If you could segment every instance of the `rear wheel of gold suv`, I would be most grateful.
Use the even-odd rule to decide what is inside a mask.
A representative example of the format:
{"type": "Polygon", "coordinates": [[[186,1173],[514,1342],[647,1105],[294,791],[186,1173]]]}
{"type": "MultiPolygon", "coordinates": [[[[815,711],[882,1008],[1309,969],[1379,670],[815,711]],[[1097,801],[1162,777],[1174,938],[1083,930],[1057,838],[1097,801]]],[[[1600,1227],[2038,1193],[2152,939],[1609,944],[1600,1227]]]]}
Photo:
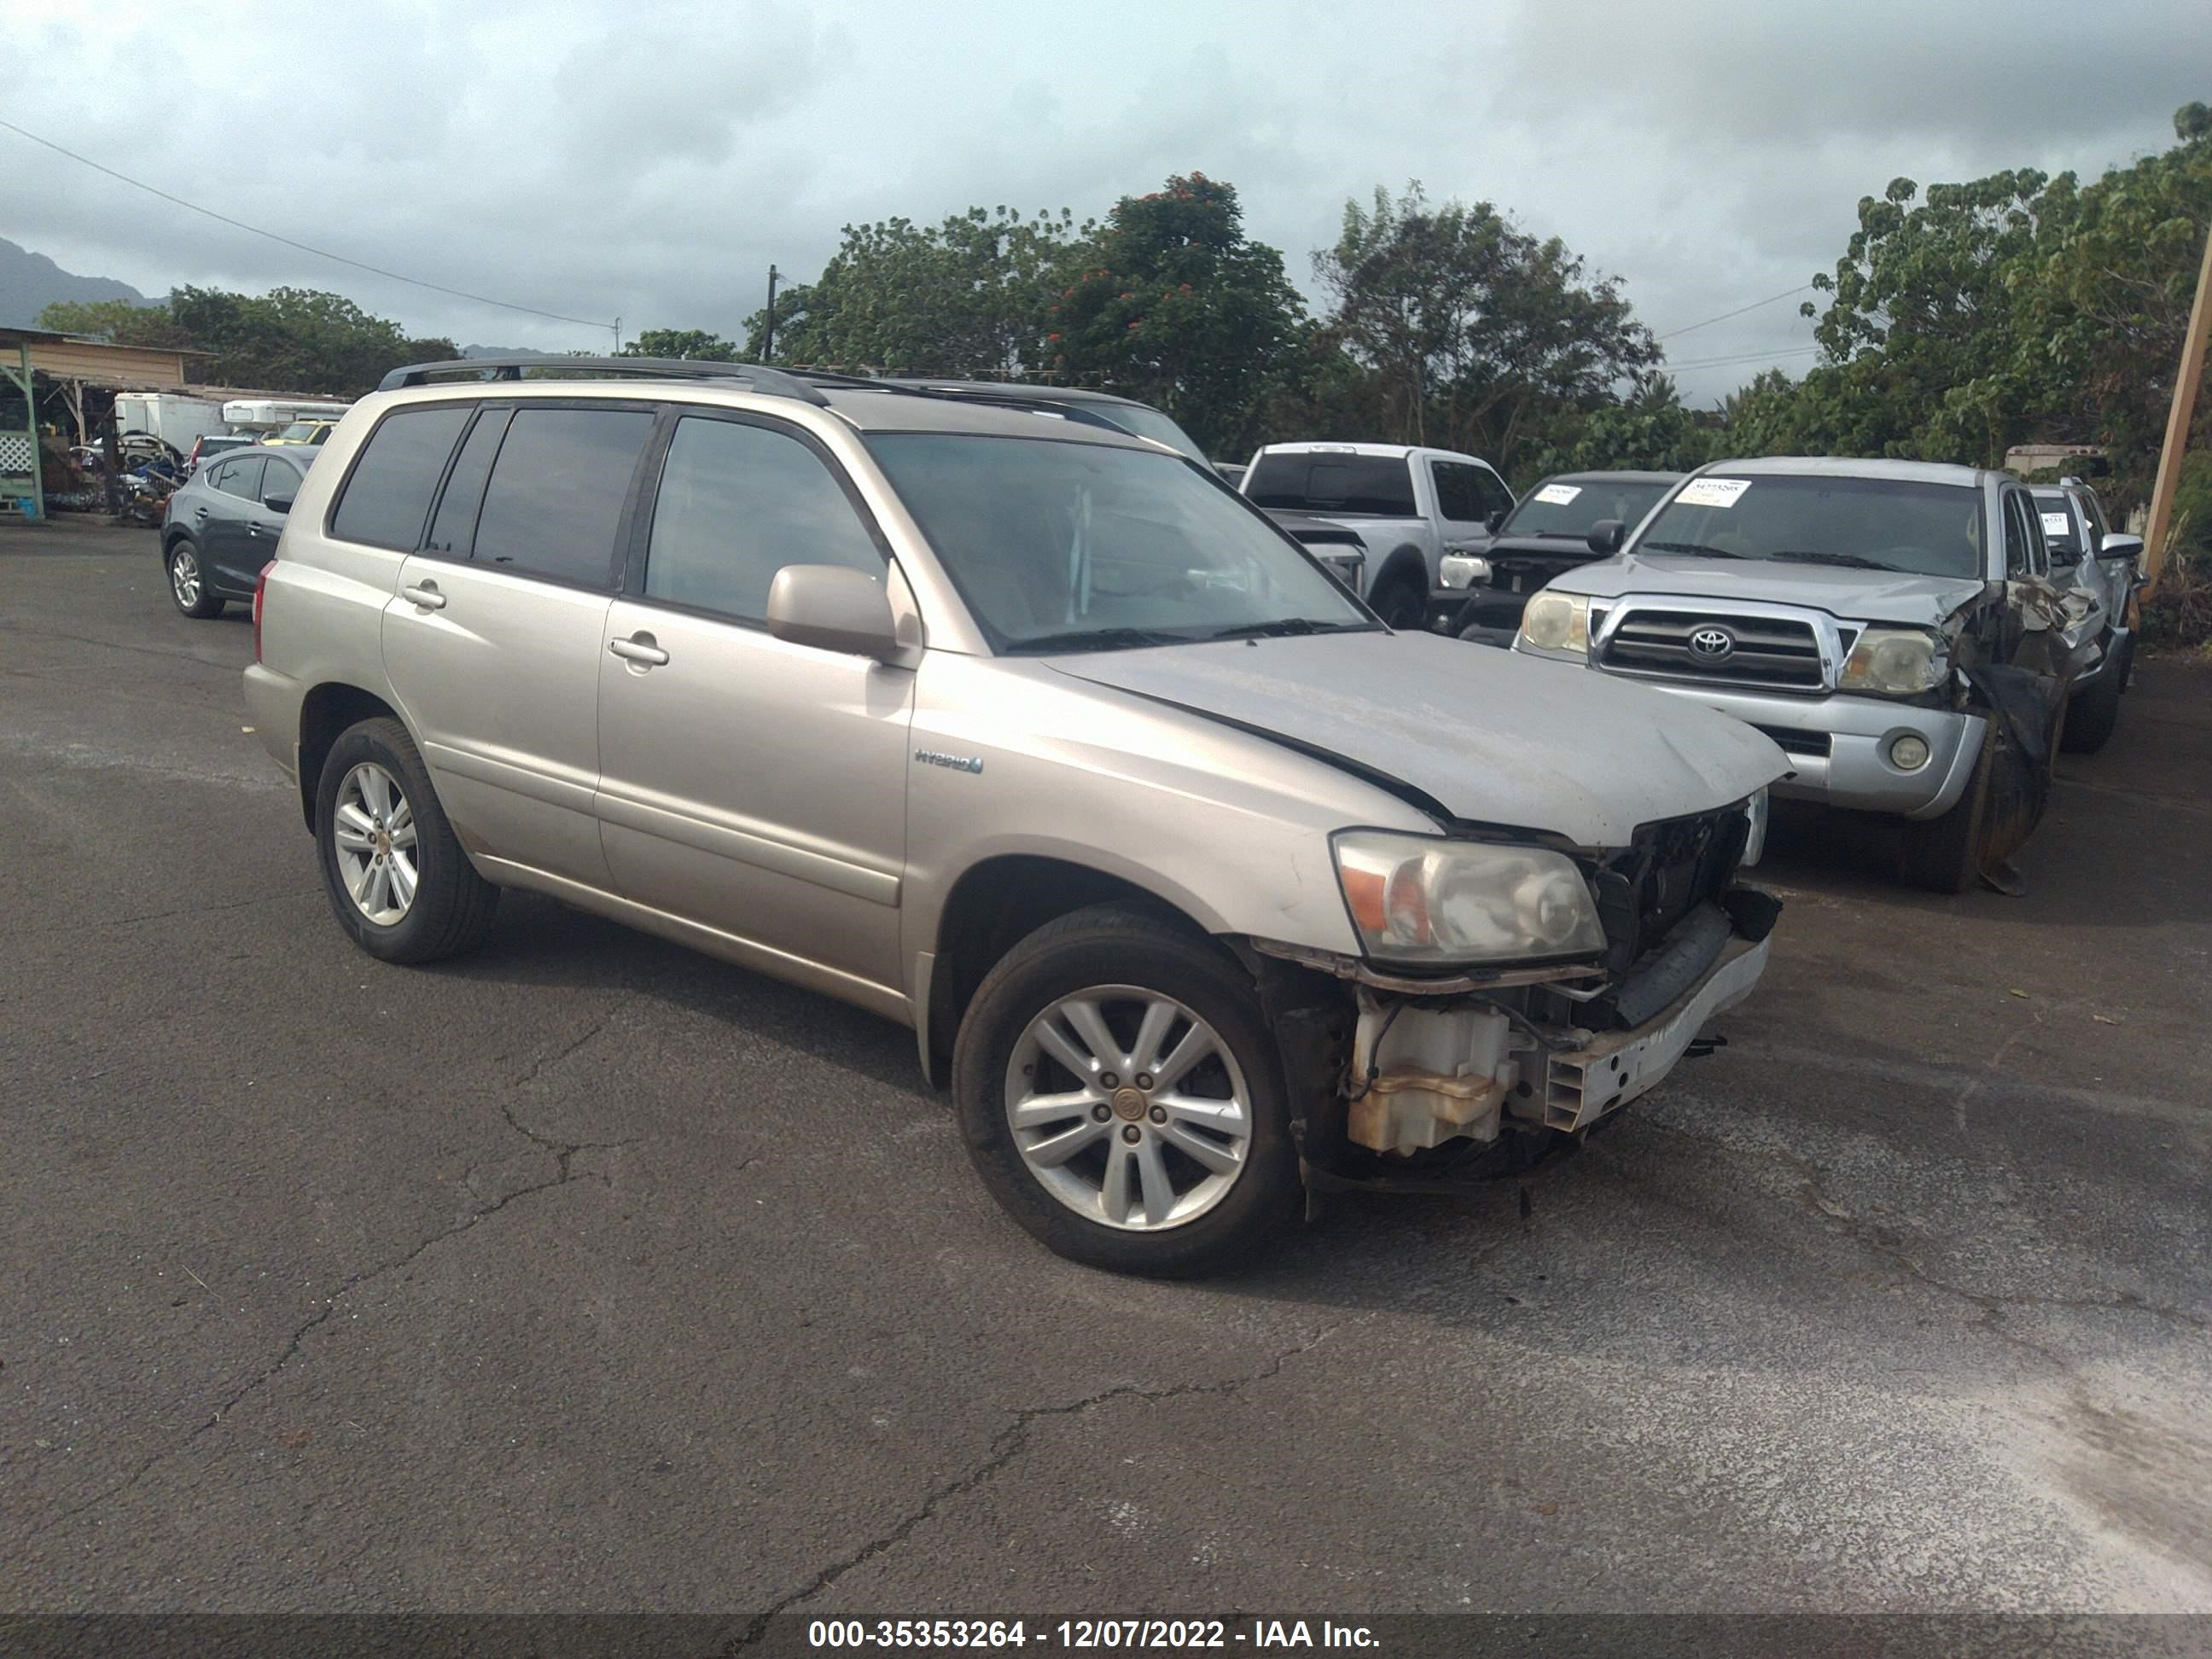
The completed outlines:
{"type": "Polygon", "coordinates": [[[468,950],[480,940],[495,913],[500,890],[477,872],[451,829],[413,741],[398,720],[380,718],[357,723],[339,736],[325,760],[318,787],[315,822],[320,865],[329,900],[339,923],[362,949],[384,960],[408,964],[432,961],[468,950]]]}
{"type": "Polygon", "coordinates": [[[954,1050],[954,1093],[969,1152],[993,1194],[1025,1229],[1064,1257],[1111,1271],[1179,1279],[1220,1271],[1255,1250],[1295,1215],[1300,1188],[1278,1054],[1248,975],[1220,946],[1170,920],[1133,907],[1102,904],[1042,927],[1016,946],[987,976],[963,1021],[954,1050]]]}

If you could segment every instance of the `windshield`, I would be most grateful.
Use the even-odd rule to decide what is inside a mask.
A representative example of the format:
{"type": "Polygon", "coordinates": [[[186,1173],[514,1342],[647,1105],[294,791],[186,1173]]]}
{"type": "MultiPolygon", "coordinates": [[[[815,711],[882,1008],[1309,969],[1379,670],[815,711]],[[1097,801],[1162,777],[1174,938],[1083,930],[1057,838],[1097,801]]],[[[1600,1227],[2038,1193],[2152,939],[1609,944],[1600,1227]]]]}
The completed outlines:
{"type": "Polygon", "coordinates": [[[307,441],[323,428],[324,422],[314,421],[299,421],[288,425],[279,435],[281,440],[297,442],[307,441]]]}
{"type": "Polygon", "coordinates": [[[1243,493],[1260,507],[1310,513],[1322,516],[1360,515],[1412,518],[1418,516],[1409,460],[1405,457],[1362,455],[1349,451],[1262,453],[1243,481],[1243,493]]]}
{"type": "Polygon", "coordinates": [[[1581,540],[1599,520],[1616,520],[1632,529],[1666,490],[1671,481],[1631,481],[1583,477],[1546,480],[1521,501],[1500,527],[1499,535],[1559,537],[1581,540]]]}
{"type": "Polygon", "coordinates": [[[1754,477],[1700,477],[1685,486],[1639,535],[1632,551],[1647,556],[1697,556],[1822,564],[1972,579],[1984,574],[1981,492],[1977,487],[1874,478],[1761,474],[1754,477]]]}
{"type": "Polygon", "coordinates": [[[1170,455],[1093,444],[965,434],[890,434],[871,438],[868,445],[995,649],[1011,652],[1121,647],[1260,633],[1292,633],[1377,627],[1333,578],[1192,464],[1170,455]]]}
{"type": "Polygon", "coordinates": [[[2063,492],[2036,492],[2034,497],[2047,548],[2054,559],[2077,562],[2085,550],[2075,515],[2063,492]]]}

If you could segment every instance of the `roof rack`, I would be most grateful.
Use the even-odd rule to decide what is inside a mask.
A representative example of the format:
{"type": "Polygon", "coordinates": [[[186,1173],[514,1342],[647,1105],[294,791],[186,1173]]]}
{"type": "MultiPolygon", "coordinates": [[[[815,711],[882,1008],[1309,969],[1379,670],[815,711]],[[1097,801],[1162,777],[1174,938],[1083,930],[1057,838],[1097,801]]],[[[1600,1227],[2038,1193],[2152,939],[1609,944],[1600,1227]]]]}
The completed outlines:
{"type": "Polygon", "coordinates": [[[763,365],[705,360],[577,356],[500,356],[408,365],[389,371],[378,384],[380,392],[426,386],[439,375],[490,382],[521,380],[525,368],[552,371],[551,379],[572,374],[576,378],[640,377],[652,379],[730,380],[744,381],[763,394],[788,397],[818,406],[828,407],[828,400],[817,388],[790,373],[763,365]]]}

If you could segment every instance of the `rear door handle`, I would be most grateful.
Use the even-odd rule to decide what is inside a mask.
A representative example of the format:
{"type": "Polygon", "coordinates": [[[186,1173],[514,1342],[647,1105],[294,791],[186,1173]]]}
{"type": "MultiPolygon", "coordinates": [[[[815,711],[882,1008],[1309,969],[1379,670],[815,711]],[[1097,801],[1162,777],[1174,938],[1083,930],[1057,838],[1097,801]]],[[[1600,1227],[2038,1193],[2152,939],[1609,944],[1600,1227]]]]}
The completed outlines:
{"type": "Polygon", "coordinates": [[[647,665],[663,665],[670,661],[669,653],[658,646],[653,635],[642,632],[627,638],[617,638],[611,641],[608,648],[611,653],[629,662],[647,665]]]}
{"type": "Polygon", "coordinates": [[[437,610],[444,608],[447,599],[433,582],[427,582],[403,588],[402,596],[413,605],[427,610],[437,610]]]}

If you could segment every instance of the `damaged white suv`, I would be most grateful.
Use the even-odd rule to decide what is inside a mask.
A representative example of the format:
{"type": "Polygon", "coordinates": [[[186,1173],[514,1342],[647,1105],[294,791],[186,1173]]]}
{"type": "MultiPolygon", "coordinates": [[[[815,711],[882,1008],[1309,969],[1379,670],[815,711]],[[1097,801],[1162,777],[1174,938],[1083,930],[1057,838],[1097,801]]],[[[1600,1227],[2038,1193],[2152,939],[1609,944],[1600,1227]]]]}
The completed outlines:
{"type": "Polygon", "coordinates": [[[1204,468],[1142,437],[931,391],[735,365],[562,359],[399,370],[346,416],[306,484],[258,593],[247,700],[274,757],[296,781],[335,917],[362,949],[393,963],[432,960],[481,937],[501,887],[532,889],[909,1024],[929,1074],[951,1079],[966,1144],[988,1188],[1021,1224],[1061,1254],[1115,1270],[1188,1275],[1243,1255],[1298,1212],[1303,1188],[1444,1185],[1522,1165],[1649,1090],[1762,972],[1777,906],[1735,878],[1756,857],[1779,750],[1741,724],[1594,675],[1387,629],[1318,562],[1204,468]]]}

